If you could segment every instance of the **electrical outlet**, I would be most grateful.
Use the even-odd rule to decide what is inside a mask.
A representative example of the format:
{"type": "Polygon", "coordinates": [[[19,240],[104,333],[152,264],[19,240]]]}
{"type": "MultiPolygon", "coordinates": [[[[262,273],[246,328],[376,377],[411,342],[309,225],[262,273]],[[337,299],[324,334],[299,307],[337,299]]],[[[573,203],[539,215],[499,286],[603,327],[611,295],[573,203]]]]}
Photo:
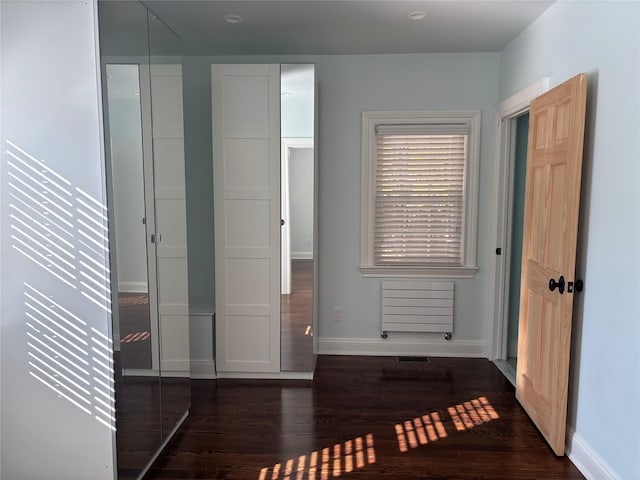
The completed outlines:
{"type": "Polygon", "coordinates": [[[341,322],[343,321],[343,317],[342,308],[341,306],[334,306],[333,311],[333,318],[335,322],[341,322]]]}

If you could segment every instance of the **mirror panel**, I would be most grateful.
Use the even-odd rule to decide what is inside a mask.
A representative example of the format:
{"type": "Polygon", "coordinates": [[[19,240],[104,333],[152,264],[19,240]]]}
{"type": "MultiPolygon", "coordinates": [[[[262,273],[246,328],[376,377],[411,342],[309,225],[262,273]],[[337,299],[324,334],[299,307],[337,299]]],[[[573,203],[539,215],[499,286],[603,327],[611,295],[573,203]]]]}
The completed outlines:
{"type": "Polygon", "coordinates": [[[136,478],[150,461],[162,443],[161,389],[159,374],[159,356],[158,327],[154,297],[149,287],[156,280],[149,277],[149,272],[154,272],[153,259],[155,255],[149,242],[150,206],[146,201],[147,181],[144,174],[149,164],[150,151],[143,141],[145,132],[150,126],[150,106],[148,95],[150,90],[148,37],[147,32],[148,10],[139,2],[99,2],[100,36],[103,73],[103,96],[109,208],[112,299],[113,310],[114,354],[116,401],[116,433],[118,478],[136,478]]]}
{"type": "Polygon", "coordinates": [[[157,291],[160,346],[160,361],[163,439],[168,438],[186,415],[190,406],[190,363],[186,212],[182,72],[179,37],[158,17],[151,15],[149,19],[149,40],[152,114],[153,184],[153,198],[155,210],[156,251],[157,291]]]}
{"type": "Polygon", "coordinates": [[[282,139],[281,182],[281,207],[282,217],[285,222],[282,228],[281,251],[282,264],[281,269],[281,370],[307,372],[313,371],[315,361],[313,352],[314,316],[314,272],[315,268],[314,251],[315,146],[314,142],[315,120],[315,69],[313,64],[282,64],[281,69],[281,135],[282,139]]]}

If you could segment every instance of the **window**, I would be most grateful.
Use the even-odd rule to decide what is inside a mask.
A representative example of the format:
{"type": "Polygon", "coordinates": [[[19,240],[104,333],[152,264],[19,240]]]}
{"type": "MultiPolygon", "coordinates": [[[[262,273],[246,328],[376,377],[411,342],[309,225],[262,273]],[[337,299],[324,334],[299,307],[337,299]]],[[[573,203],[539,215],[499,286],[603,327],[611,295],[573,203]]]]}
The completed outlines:
{"type": "Polygon", "coordinates": [[[472,277],[476,270],[477,203],[480,111],[449,111],[443,112],[363,112],[361,236],[361,271],[366,276],[472,277]]]}

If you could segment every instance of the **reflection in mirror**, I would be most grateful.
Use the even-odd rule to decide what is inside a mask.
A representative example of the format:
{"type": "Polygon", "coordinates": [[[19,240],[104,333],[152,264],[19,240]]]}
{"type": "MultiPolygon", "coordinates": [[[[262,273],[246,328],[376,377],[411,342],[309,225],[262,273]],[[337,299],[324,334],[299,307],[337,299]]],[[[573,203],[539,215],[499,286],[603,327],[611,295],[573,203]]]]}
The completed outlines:
{"type": "Polygon", "coordinates": [[[103,94],[111,266],[112,304],[119,307],[113,309],[117,462],[119,479],[140,478],[162,445],[187,414],[190,402],[186,249],[186,223],[184,211],[184,165],[182,111],[181,58],[173,56],[178,50],[177,39],[166,25],[139,2],[100,1],[99,6],[101,64],[103,68],[103,94]]]}
{"type": "Polygon", "coordinates": [[[151,84],[152,126],[150,134],[153,154],[153,178],[147,183],[153,183],[153,199],[155,214],[157,297],[157,315],[159,322],[161,388],[162,406],[162,428],[163,440],[168,438],[186,416],[190,405],[190,363],[188,285],[186,219],[182,72],[180,50],[180,39],[158,16],[150,15],[148,23],[151,84]]]}
{"type": "Polygon", "coordinates": [[[99,2],[101,62],[103,66],[103,99],[108,190],[110,251],[112,294],[113,313],[117,464],[119,479],[137,478],[151,460],[162,443],[158,330],[157,318],[153,317],[149,292],[150,283],[148,259],[153,257],[153,251],[148,252],[148,205],[145,199],[145,150],[143,142],[144,121],[150,124],[148,38],[147,31],[148,11],[140,2],[99,2]]]}
{"type": "Polygon", "coordinates": [[[281,252],[282,265],[281,270],[281,371],[311,372],[314,366],[313,343],[314,241],[314,172],[315,168],[314,153],[314,97],[315,81],[314,64],[282,64],[281,69],[281,132],[282,137],[281,184],[281,212],[284,223],[282,227],[281,252]]]}
{"type": "Polygon", "coordinates": [[[148,280],[147,276],[146,219],[144,189],[139,69],[137,65],[123,64],[106,64],[109,117],[111,173],[113,189],[112,201],[117,251],[118,293],[118,310],[121,366],[125,369],[152,369],[152,351],[148,280]]]}

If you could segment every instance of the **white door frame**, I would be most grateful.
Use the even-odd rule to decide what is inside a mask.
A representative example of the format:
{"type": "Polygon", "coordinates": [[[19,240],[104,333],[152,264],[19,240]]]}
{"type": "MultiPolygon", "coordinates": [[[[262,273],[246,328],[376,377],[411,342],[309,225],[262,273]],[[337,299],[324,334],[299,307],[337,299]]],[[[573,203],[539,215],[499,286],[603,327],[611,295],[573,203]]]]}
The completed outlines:
{"type": "Polygon", "coordinates": [[[545,77],[501,101],[496,107],[494,150],[496,158],[495,163],[493,215],[491,228],[494,235],[491,250],[501,248],[501,255],[491,252],[495,260],[490,263],[490,300],[488,310],[487,358],[491,360],[506,359],[507,354],[508,324],[507,318],[509,295],[511,236],[513,205],[513,193],[516,121],[517,117],[529,111],[529,106],[532,100],[549,89],[549,78],[545,77]]]}
{"type": "Polygon", "coordinates": [[[291,149],[296,148],[314,148],[314,138],[281,138],[281,217],[284,222],[281,232],[281,294],[291,294],[291,243],[290,220],[290,206],[289,177],[291,149]]]}

